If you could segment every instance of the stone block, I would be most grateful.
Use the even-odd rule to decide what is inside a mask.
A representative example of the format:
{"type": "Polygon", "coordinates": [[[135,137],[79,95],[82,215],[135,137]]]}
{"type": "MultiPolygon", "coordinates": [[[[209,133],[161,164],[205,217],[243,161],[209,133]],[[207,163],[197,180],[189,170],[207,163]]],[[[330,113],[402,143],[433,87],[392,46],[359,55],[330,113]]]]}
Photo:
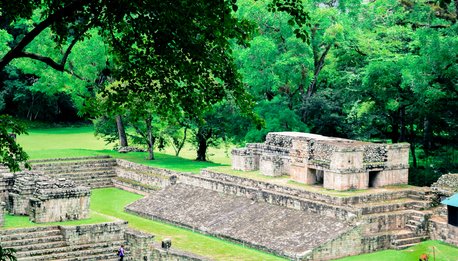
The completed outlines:
{"type": "Polygon", "coordinates": [[[233,169],[246,171],[260,168],[262,175],[273,176],[290,175],[293,180],[307,184],[320,183],[317,177],[317,172],[313,173],[310,169],[323,170],[327,173],[331,173],[329,177],[325,177],[326,183],[325,187],[331,189],[344,190],[353,188],[358,189],[382,186],[392,184],[407,184],[407,179],[409,144],[379,144],[339,138],[329,137],[309,133],[289,132],[273,132],[268,134],[264,143],[248,144],[246,148],[232,150],[233,160],[232,158],[233,169]],[[374,179],[369,179],[369,172],[376,173],[376,171],[388,171],[378,175],[371,175],[374,179]],[[400,175],[395,177],[392,175],[400,175]]]}
{"type": "Polygon", "coordinates": [[[379,187],[389,185],[403,184],[407,184],[408,182],[408,169],[399,169],[395,170],[388,170],[380,171],[376,176],[373,183],[372,187],[379,187]]]}
{"type": "Polygon", "coordinates": [[[4,219],[5,207],[6,204],[4,202],[0,202],[0,227],[2,227],[4,223],[4,219]]]}
{"type": "Polygon", "coordinates": [[[251,171],[258,170],[259,168],[259,155],[257,155],[252,151],[250,151],[246,149],[234,149],[232,152],[232,168],[235,170],[247,171],[251,171]]]}
{"type": "Polygon", "coordinates": [[[289,160],[288,158],[284,157],[277,157],[277,156],[273,154],[269,154],[267,155],[261,155],[259,163],[259,167],[261,174],[268,176],[279,176],[289,174],[290,165],[289,160]]]}
{"type": "Polygon", "coordinates": [[[400,143],[398,144],[391,144],[387,145],[387,157],[386,166],[390,168],[396,167],[398,168],[402,167],[403,168],[408,168],[409,162],[409,149],[410,145],[407,143],[400,143]]]}
{"type": "Polygon", "coordinates": [[[343,190],[358,189],[367,189],[369,180],[368,179],[368,175],[366,172],[358,173],[338,173],[330,171],[325,171],[324,176],[323,187],[327,189],[343,190]]]}
{"type": "Polygon", "coordinates": [[[360,172],[364,171],[363,160],[363,149],[355,149],[341,150],[333,152],[329,168],[331,170],[341,170],[355,172],[360,172]]]}

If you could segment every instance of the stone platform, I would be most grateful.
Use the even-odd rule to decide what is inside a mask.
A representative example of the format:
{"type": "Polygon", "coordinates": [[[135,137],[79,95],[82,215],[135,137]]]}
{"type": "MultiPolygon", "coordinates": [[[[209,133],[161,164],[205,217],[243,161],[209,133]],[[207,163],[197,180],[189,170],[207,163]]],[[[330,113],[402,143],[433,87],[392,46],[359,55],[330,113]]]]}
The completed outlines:
{"type": "Polygon", "coordinates": [[[219,237],[225,238],[253,246],[291,258],[299,258],[304,256],[316,247],[337,237],[350,229],[350,225],[345,222],[329,217],[254,201],[247,198],[224,194],[213,191],[192,186],[179,184],[165,188],[128,206],[126,210],[148,218],[162,220],[219,237]]]}

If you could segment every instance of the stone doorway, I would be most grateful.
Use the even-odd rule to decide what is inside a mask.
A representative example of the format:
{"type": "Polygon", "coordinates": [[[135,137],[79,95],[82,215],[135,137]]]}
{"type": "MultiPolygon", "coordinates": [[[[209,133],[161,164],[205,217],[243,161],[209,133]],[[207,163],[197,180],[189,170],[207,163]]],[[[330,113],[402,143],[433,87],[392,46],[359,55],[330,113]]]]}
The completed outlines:
{"type": "Polygon", "coordinates": [[[371,188],[375,187],[377,186],[377,182],[378,176],[380,173],[380,171],[369,171],[368,187],[371,188]]]}
{"type": "Polygon", "coordinates": [[[313,178],[314,176],[314,184],[316,185],[323,186],[324,178],[324,171],[322,170],[313,169],[309,169],[309,170],[311,174],[313,178]]]}

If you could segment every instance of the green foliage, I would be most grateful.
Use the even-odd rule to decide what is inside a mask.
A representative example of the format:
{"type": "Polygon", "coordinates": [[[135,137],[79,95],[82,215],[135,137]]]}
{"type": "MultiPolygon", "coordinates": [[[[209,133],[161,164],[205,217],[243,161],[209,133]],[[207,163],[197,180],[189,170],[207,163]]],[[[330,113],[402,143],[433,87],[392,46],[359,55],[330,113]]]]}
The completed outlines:
{"type": "Polygon", "coordinates": [[[112,222],[114,219],[98,213],[93,210],[91,210],[89,218],[85,219],[60,222],[38,223],[31,222],[28,216],[18,216],[7,214],[5,216],[5,225],[1,228],[7,229],[18,228],[22,228],[42,226],[65,226],[67,225],[72,226],[101,223],[108,222],[112,222]]]}
{"type": "Polygon", "coordinates": [[[7,115],[0,115],[0,163],[7,167],[12,171],[15,172],[20,170],[20,163],[23,162],[26,168],[30,168],[29,164],[25,161],[28,159],[28,156],[22,148],[16,142],[16,136],[22,134],[26,134],[25,126],[21,123],[16,121],[11,117],[7,115]]]}
{"type": "Polygon", "coordinates": [[[15,255],[16,251],[15,249],[11,248],[3,248],[0,244],[0,261],[16,261],[17,259],[15,255]]]}
{"type": "Polygon", "coordinates": [[[446,261],[450,261],[454,259],[454,257],[458,255],[458,248],[448,244],[438,241],[426,241],[413,246],[401,251],[392,250],[388,250],[367,254],[339,259],[336,259],[336,261],[354,261],[377,260],[391,260],[395,261],[414,260],[418,260],[421,254],[425,253],[429,256],[429,260],[446,261]]]}

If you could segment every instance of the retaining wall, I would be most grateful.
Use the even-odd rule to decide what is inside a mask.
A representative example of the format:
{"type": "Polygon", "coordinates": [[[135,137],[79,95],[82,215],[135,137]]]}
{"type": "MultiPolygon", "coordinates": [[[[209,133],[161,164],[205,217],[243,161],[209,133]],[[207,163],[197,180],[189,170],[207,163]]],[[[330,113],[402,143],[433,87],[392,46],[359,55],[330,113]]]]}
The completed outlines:
{"type": "Polygon", "coordinates": [[[328,260],[366,253],[387,249],[390,247],[390,240],[391,236],[388,234],[369,236],[364,236],[364,225],[360,225],[350,230],[339,237],[328,242],[316,248],[310,253],[303,257],[303,259],[308,260],[320,261],[321,260],[328,260]]]}
{"type": "MultiPolygon", "coordinates": [[[[188,173],[182,173],[174,171],[150,167],[118,159],[118,164],[117,173],[123,178],[132,179],[138,182],[153,186],[159,186],[164,187],[172,184],[179,183],[203,188],[234,195],[246,197],[255,200],[281,206],[324,215],[337,218],[340,220],[353,220],[358,214],[353,212],[349,207],[341,206],[337,206],[323,202],[318,202],[314,199],[301,198],[293,195],[284,194],[279,191],[269,191],[263,188],[268,183],[259,182],[255,181],[251,184],[242,184],[227,182],[224,180],[210,178],[208,174],[204,171],[199,175],[188,173]],[[158,182],[158,177],[164,178],[158,182]]],[[[247,183],[250,180],[246,179],[247,183]]]]}
{"type": "Polygon", "coordinates": [[[429,233],[432,240],[440,240],[458,247],[458,227],[453,226],[447,223],[447,219],[436,218],[438,217],[431,219],[429,223],[429,233]]]}
{"type": "Polygon", "coordinates": [[[173,240],[172,243],[172,247],[167,250],[162,249],[159,243],[154,242],[154,237],[153,235],[134,230],[128,229],[125,234],[125,238],[129,249],[127,255],[130,260],[155,261],[188,261],[206,260],[205,258],[189,253],[177,250],[173,248],[173,240]]]}
{"type": "Polygon", "coordinates": [[[59,226],[59,230],[60,229],[67,244],[71,246],[101,242],[110,242],[123,241],[125,232],[127,227],[127,221],[116,221],[116,222],[97,224],[84,225],[76,226],[59,226]]]}

